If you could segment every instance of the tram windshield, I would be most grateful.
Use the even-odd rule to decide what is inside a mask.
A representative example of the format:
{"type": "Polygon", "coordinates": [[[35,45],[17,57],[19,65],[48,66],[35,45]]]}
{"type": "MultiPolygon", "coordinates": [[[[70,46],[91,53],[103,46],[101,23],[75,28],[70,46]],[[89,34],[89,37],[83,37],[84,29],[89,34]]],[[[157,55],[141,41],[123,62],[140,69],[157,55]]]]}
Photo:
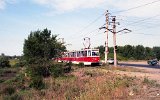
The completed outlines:
{"type": "Polygon", "coordinates": [[[99,56],[99,52],[97,51],[92,51],[92,56],[99,56]]]}

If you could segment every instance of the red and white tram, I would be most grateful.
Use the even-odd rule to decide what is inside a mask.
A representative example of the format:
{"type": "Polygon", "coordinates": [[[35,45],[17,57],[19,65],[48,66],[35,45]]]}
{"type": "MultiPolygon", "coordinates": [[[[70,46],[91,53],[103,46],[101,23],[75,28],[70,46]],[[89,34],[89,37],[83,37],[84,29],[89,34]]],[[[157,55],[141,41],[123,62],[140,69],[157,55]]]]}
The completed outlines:
{"type": "Polygon", "coordinates": [[[84,63],[84,65],[86,65],[99,64],[100,60],[99,49],[83,49],[85,50],[75,51],[65,52],[63,53],[61,58],[58,58],[58,61],[61,62],[72,62],[74,64],[84,63]]]}

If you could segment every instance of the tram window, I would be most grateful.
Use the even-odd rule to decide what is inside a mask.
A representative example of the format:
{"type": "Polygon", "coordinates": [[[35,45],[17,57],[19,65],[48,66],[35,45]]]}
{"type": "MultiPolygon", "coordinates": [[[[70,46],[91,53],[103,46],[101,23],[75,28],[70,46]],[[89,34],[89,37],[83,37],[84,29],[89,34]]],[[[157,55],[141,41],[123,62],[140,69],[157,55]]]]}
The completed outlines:
{"type": "Polygon", "coordinates": [[[73,57],[76,57],[76,52],[73,52],[73,57]]]}
{"type": "Polygon", "coordinates": [[[77,52],[77,57],[81,56],[80,55],[80,52],[77,52]]]}
{"type": "Polygon", "coordinates": [[[72,52],[72,57],[74,57],[74,52],[72,52]]]}
{"type": "Polygon", "coordinates": [[[91,51],[89,49],[88,54],[88,56],[91,56],[91,51]]]}
{"type": "Polygon", "coordinates": [[[67,57],[69,57],[69,53],[67,53],[67,57]]]}
{"type": "Polygon", "coordinates": [[[70,51],[69,56],[70,57],[72,57],[72,53],[70,51]]]}
{"type": "Polygon", "coordinates": [[[69,57],[69,53],[67,53],[67,57],[69,57]]]}
{"type": "Polygon", "coordinates": [[[83,56],[87,56],[87,51],[84,51],[83,56]]]}
{"type": "Polygon", "coordinates": [[[74,56],[73,55],[72,51],[70,54],[70,57],[74,56]]]}
{"type": "Polygon", "coordinates": [[[75,52],[75,57],[77,57],[77,52],[75,52]]]}
{"type": "Polygon", "coordinates": [[[84,51],[81,51],[80,57],[83,57],[84,55],[84,51]]]}
{"type": "Polygon", "coordinates": [[[81,56],[81,52],[79,50],[78,55],[79,58],[81,56]]]}
{"type": "Polygon", "coordinates": [[[92,56],[99,56],[99,52],[96,52],[92,51],[92,56]]]}

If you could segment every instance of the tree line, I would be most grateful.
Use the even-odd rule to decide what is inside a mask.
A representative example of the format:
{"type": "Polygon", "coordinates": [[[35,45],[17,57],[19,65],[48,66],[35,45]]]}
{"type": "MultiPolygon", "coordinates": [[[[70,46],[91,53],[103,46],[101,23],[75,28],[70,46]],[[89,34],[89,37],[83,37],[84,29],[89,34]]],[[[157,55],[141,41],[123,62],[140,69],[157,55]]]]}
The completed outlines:
{"type": "MultiPolygon", "coordinates": [[[[142,45],[133,46],[131,45],[126,45],[124,46],[117,46],[117,58],[120,60],[129,60],[127,59],[132,60],[141,60],[156,59],[154,58],[160,59],[160,47],[156,46],[158,47],[152,47],[154,48],[149,47],[145,47],[142,45]]],[[[104,57],[105,47],[101,45],[101,46],[96,47],[100,50],[101,57],[103,59],[104,57]]],[[[112,58],[114,54],[113,53],[113,47],[109,47],[109,52],[108,56],[111,58],[112,58]]]]}

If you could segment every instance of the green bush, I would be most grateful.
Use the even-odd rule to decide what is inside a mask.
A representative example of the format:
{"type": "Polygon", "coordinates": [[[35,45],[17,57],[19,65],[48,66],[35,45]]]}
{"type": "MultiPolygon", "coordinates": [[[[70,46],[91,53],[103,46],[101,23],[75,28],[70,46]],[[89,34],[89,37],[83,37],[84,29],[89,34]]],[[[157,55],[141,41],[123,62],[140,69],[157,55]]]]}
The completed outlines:
{"type": "Polygon", "coordinates": [[[81,62],[77,65],[81,68],[85,67],[84,63],[82,62],[81,62]]]}
{"type": "Polygon", "coordinates": [[[15,91],[16,91],[14,87],[8,86],[10,87],[6,87],[3,92],[3,93],[7,95],[11,95],[15,93],[15,91]]]}
{"type": "Polygon", "coordinates": [[[48,66],[46,67],[42,65],[36,64],[31,64],[33,65],[29,65],[27,68],[27,72],[30,77],[35,76],[41,76],[46,77],[50,75],[48,66]]]}
{"type": "Polygon", "coordinates": [[[0,58],[0,68],[9,67],[10,67],[9,59],[7,57],[3,56],[1,57],[0,58]]]}
{"type": "Polygon", "coordinates": [[[54,65],[50,67],[50,72],[53,77],[58,77],[63,75],[64,73],[63,66],[65,65],[61,64],[54,64],[54,65]]]}
{"type": "Polygon", "coordinates": [[[67,62],[65,66],[72,66],[74,64],[71,62],[68,63],[67,62]]]}
{"type": "Polygon", "coordinates": [[[149,84],[147,85],[155,86],[156,85],[156,81],[155,80],[151,80],[147,78],[149,77],[145,77],[143,81],[144,84],[149,84]]]}
{"type": "Polygon", "coordinates": [[[11,100],[22,100],[22,96],[17,94],[15,94],[11,96],[10,99],[11,100]]]}
{"type": "Polygon", "coordinates": [[[65,73],[69,73],[71,70],[72,64],[73,66],[72,62],[68,62],[70,63],[66,63],[63,67],[64,74],[65,73]]]}
{"type": "Polygon", "coordinates": [[[0,79],[0,83],[3,83],[5,80],[4,79],[0,79]]]}
{"type": "Polygon", "coordinates": [[[15,94],[14,94],[10,96],[6,96],[2,99],[7,100],[23,100],[21,95],[15,94]]]}
{"type": "Polygon", "coordinates": [[[24,67],[26,65],[26,61],[21,61],[17,62],[14,66],[15,67],[24,67]]]}
{"type": "Polygon", "coordinates": [[[40,90],[44,88],[45,88],[45,83],[43,81],[43,77],[45,77],[49,76],[49,71],[47,67],[46,67],[42,64],[43,65],[37,64],[31,64],[27,66],[27,71],[26,69],[27,74],[31,79],[30,85],[28,85],[32,88],[34,88],[40,90]]]}
{"type": "Polygon", "coordinates": [[[43,78],[39,76],[36,76],[31,78],[31,82],[29,86],[32,88],[34,88],[40,90],[45,88],[45,83],[43,82],[43,78]]]}

